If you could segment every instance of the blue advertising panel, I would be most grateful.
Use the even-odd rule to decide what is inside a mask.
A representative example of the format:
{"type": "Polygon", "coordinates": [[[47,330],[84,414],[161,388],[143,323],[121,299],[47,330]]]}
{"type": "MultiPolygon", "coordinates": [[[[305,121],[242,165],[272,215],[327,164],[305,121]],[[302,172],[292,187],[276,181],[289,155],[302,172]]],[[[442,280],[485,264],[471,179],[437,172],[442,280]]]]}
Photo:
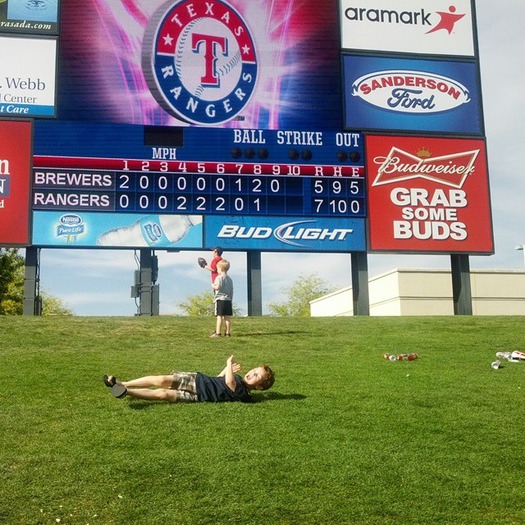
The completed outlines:
{"type": "Polygon", "coordinates": [[[148,247],[154,249],[168,248],[185,249],[202,249],[202,216],[174,215],[149,215],[84,212],[80,211],[70,212],[34,211],[33,216],[33,244],[40,246],[57,247],[93,248],[137,248],[148,247]]]}
{"type": "Polygon", "coordinates": [[[366,251],[365,223],[364,219],[342,219],[291,217],[246,217],[240,216],[216,217],[206,217],[204,246],[220,245],[229,250],[293,251],[312,252],[337,252],[366,251]]]}
{"type": "Polygon", "coordinates": [[[457,61],[348,55],[343,55],[343,63],[345,90],[345,128],[364,130],[393,130],[449,133],[479,135],[484,133],[477,63],[469,61],[457,61]]]}
{"type": "Polygon", "coordinates": [[[163,249],[200,249],[219,244],[231,251],[237,250],[337,252],[366,251],[365,219],[345,219],[285,217],[200,216],[196,215],[128,214],[84,212],[34,211],[33,244],[45,247],[92,248],[140,248],[163,249]]]}
{"type": "Polygon", "coordinates": [[[58,21],[60,9],[60,0],[3,0],[0,3],[0,32],[7,33],[32,34],[58,34],[58,21]]]}

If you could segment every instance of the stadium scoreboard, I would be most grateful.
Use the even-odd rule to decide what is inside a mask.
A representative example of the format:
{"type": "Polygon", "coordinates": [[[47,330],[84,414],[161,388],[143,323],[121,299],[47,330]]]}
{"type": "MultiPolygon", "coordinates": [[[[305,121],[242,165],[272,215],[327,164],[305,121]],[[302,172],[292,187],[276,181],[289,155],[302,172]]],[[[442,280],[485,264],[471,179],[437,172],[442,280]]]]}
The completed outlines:
{"type": "Polygon", "coordinates": [[[36,130],[38,148],[35,152],[33,174],[33,210],[174,214],[229,215],[254,215],[364,218],[366,214],[363,141],[360,134],[326,131],[249,130],[198,127],[172,128],[133,126],[98,125],[95,135],[90,133],[89,125],[74,123],[63,125],[58,122],[42,122],[36,130]]]}

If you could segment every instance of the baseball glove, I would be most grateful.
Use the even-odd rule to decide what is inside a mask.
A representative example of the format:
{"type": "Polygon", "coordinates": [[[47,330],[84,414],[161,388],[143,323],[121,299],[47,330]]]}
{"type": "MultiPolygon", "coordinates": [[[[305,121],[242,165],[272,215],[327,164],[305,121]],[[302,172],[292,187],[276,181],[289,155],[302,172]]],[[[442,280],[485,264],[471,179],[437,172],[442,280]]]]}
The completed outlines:
{"type": "Polygon", "coordinates": [[[199,256],[197,260],[200,267],[203,268],[207,265],[207,261],[203,258],[199,256]]]}

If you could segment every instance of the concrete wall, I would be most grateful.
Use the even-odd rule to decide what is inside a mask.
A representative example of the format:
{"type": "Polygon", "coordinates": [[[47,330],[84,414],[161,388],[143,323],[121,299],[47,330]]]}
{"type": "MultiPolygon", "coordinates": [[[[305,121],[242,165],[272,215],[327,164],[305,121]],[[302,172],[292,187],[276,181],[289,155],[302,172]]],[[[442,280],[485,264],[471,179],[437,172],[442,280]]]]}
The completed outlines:
{"type": "MultiPolygon", "coordinates": [[[[370,315],[380,316],[454,315],[451,271],[443,269],[396,269],[369,279],[370,315]]],[[[525,315],[525,270],[471,270],[472,307],[474,315],[525,315]]],[[[310,302],[311,316],[353,316],[353,306],[352,287],[347,287],[310,302]]]]}

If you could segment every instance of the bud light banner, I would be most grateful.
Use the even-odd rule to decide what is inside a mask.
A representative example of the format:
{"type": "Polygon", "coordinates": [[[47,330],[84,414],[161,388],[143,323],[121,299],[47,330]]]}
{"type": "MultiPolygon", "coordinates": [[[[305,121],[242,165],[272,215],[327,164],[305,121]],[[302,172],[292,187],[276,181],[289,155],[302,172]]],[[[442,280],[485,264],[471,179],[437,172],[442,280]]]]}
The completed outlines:
{"type": "Polygon", "coordinates": [[[369,245],[371,251],[430,252],[478,254],[490,254],[494,252],[485,141],[481,140],[399,136],[371,136],[366,136],[366,158],[368,179],[369,217],[369,245]]]}
{"type": "Polygon", "coordinates": [[[0,246],[15,245],[26,246],[30,244],[30,217],[31,183],[32,133],[32,121],[0,121],[0,246]]]}
{"type": "Polygon", "coordinates": [[[38,246],[82,248],[149,248],[154,249],[169,248],[202,249],[202,216],[191,215],[121,214],[115,213],[34,211],[33,216],[33,244],[38,246]]]}
{"type": "Polygon", "coordinates": [[[475,53],[473,25],[473,12],[471,0],[456,0],[449,2],[437,0],[340,0],[341,40],[341,48],[348,49],[383,51],[397,53],[410,53],[474,57],[475,53]]]}
{"type": "Polygon", "coordinates": [[[313,252],[319,251],[328,252],[339,252],[366,251],[364,219],[353,219],[341,218],[335,219],[325,218],[277,217],[207,216],[205,220],[205,246],[219,245],[230,250],[292,251],[313,252]]]}
{"type": "Polygon", "coordinates": [[[464,62],[440,60],[425,60],[345,55],[343,61],[345,92],[345,127],[349,129],[358,129],[395,130],[480,135],[484,134],[477,66],[474,62],[464,62]]]}
{"type": "Polygon", "coordinates": [[[194,125],[270,129],[314,129],[322,122],[326,129],[340,129],[341,100],[337,2],[330,0],[274,0],[270,2],[235,0],[180,0],[166,3],[162,0],[69,0],[61,5],[60,51],[59,118],[67,120],[87,120],[140,125],[194,125]]]}

